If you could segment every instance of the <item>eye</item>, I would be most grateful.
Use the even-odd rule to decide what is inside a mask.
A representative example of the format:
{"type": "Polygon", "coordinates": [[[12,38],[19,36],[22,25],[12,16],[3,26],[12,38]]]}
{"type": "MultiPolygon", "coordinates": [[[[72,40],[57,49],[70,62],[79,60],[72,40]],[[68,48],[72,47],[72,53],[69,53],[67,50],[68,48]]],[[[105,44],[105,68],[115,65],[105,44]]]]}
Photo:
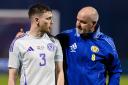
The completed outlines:
{"type": "Polygon", "coordinates": [[[87,22],[82,20],[77,19],[77,21],[83,24],[87,24],[87,22]]]}
{"type": "Polygon", "coordinates": [[[50,20],[53,19],[51,18],[53,17],[49,17],[45,19],[50,20]]]}
{"type": "Polygon", "coordinates": [[[81,23],[86,24],[88,23],[85,21],[81,21],[81,23]]]}

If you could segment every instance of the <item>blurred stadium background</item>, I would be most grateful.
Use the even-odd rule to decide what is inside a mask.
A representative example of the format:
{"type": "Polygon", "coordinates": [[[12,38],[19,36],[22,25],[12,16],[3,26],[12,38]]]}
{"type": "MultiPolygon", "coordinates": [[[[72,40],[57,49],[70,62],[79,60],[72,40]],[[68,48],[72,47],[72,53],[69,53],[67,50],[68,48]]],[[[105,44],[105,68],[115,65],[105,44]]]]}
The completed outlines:
{"type": "Polygon", "coordinates": [[[35,3],[44,3],[50,6],[54,11],[54,23],[52,32],[54,36],[55,35],[60,32],[67,29],[74,27],[75,27],[76,16],[79,9],[83,7],[83,6],[87,6],[89,5],[93,6],[98,9],[100,16],[99,24],[101,25],[101,31],[110,36],[114,39],[121,62],[123,71],[121,78],[121,84],[119,85],[128,85],[128,32],[128,25],[127,27],[128,21],[128,1],[126,0],[120,1],[122,0],[1,0],[0,7],[0,85],[7,85],[8,75],[8,66],[7,68],[8,62],[8,52],[9,46],[16,34],[19,30],[19,28],[24,28],[25,31],[27,31],[29,27],[29,22],[27,16],[27,8],[31,5],[35,3]]]}

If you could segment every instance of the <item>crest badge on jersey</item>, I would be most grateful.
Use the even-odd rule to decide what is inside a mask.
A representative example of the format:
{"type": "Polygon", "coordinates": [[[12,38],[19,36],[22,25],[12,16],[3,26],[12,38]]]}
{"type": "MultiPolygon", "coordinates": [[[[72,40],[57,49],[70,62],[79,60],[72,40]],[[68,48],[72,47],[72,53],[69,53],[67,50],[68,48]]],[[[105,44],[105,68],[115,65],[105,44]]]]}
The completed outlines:
{"type": "Polygon", "coordinates": [[[37,46],[38,51],[39,50],[43,50],[44,48],[44,46],[37,46]]]}
{"type": "Polygon", "coordinates": [[[99,48],[96,46],[91,46],[91,51],[95,53],[98,53],[99,52],[99,48]]]}
{"type": "Polygon", "coordinates": [[[55,45],[53,43],[49,43],[48,42],[47,47],[49,51],[54,51],[55,49],[55,45]]]}

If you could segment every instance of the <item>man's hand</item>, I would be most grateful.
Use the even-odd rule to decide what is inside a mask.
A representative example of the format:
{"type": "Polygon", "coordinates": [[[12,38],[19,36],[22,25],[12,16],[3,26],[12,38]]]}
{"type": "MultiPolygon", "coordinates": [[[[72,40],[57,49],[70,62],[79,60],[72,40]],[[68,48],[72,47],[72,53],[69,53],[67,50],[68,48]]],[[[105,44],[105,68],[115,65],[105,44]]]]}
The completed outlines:
{"type": "Polygon", "coordinates": [[[20,30],[16,35],[16,37],[22,36],[24,33],[24,32],[23,28],[20,28],[20,30]]]}

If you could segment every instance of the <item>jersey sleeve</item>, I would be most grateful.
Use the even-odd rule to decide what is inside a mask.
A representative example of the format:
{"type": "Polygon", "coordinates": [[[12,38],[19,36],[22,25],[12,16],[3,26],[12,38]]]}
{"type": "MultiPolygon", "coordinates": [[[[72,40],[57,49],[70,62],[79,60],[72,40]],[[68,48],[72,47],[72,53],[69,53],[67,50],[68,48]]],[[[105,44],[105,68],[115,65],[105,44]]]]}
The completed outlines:
{"type": "Polygon", "coordinates": [[[57,39],[56,41],[56,47],[58,48],[56,48],[55,61],[63,61],[63,55],[62,48],[59,41],[57,39]]]}
{"type": "Polygon", "coordinates": [[[19,69],[20,63],[19,54],[20,54],[17,40],[15,38],[10,46],[9,51],[9,56],[8,67],[11,68],[19,69]]]}
{"type": "Polygon", "coordinates": [[[109,44],[112,48],[112,51],[110,52],[112,52],[109,59],[108,60],[108,68],[109,80],[109,84],[107,85],[119,85],[120,81],[120,77],[122,70],[120,61],[118,55],[115,45],[112,38],[110,38],[107,40],[109,44]]]}

